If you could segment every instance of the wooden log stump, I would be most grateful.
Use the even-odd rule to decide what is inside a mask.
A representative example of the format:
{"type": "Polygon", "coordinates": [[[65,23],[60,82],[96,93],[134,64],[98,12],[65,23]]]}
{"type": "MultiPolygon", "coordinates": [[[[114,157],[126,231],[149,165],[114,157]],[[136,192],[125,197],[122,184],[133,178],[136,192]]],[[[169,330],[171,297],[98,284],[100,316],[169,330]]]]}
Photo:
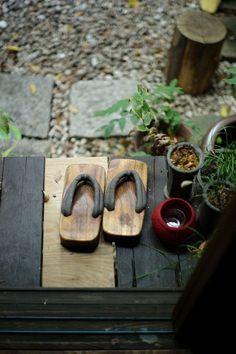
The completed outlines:
{"type": "Polygon", "coordinates": [[[224,39],[226,35],[226,30],[224,25],[220,20],[209,14],[199,11],[187,11],[178,17],[171,47],[169,53],[168,63],[166,73],[167,84],[173,79],[177,78],[179,86],[182,87],[185,93],[194,94],[199,94],[207,90],[210,86],[212,77],[219,63],[220,53],[224,39]]]}

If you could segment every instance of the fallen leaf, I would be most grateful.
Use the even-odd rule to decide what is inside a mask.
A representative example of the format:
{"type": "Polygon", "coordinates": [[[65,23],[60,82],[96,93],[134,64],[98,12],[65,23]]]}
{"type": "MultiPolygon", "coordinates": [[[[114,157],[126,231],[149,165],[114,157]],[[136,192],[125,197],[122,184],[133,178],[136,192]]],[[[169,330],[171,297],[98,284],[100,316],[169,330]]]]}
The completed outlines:
{"type": "Polygon", "coordinates": [[[137,0],[128,0],[128,2],[130,6],[130,7],[137,8],[139,5],[139,1],[137,0]]]}
{"type": "Polygon", "coordinates": [[[59,74],[56,74],[55,78],[57,81],[61,81],[63,77],[63,74],[61,73],[57,73],[59,74]]]}
{"type": "Polygon", "coordinates": [[[33,96],[36,94],[37,90],[37,89],[35,84],[30,84],[29,87],[30,91],[33,96]]]}
{"type": "Polygon", "coordinates": [[[77,17],[81,16],[82,14],[83,16],[83,12],[76,12],[74,15],[77,17]]]}
{"type": "Polygon", "coordinates": [[[6,48],[8,51],[18,52],[22,51],[22,48],[19,47],[14,45],[7,45],[6,48]]]}
{"type": "Polygon", "coordinates": [[[29,64],[28,66],[30,71],[33,73],[40,73],[41,69],[41,66],[36,64],[29,64]]]}
{"type": "Polygon", "coordinates": [[[68,24],[64,26],[64,29],[66,33],[72,33],[74,31],[74,27],[68,24]]]}
{"type": "Polygon", "coordinates": [[[220,109],[220,115],[224,118],[228,117],[230,113],[230,107],[227,105],[225,104],[221,106],[220,109]]]}
{"type": "Polygon", "coordinates": [[[69,112],[73,113],[77,113],[78,112],[78,108],[77,107],[73,105],[69,105],[69,112]]]}

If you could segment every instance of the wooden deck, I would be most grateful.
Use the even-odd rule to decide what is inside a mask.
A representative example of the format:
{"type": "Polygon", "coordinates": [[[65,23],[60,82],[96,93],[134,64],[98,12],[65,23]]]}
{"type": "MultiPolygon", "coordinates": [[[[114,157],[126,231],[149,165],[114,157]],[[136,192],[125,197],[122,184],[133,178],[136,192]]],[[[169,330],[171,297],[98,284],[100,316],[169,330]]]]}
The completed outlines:
{"type": "Polygon", "coordinates": [[[154,207],[164,198],[163,193],[167,175],[165,157],[147,157],[142,159],[148,164],[148,203],[145,213],[145,218],[140,243],[134,248],[120,247],[114,247],[101,236],[97,249],[91,253],[72,252],[60,245],[59,228],[60,208],[64,182],[64,174],[68,165],[78,163],[97,164],[103,166],[107,170],[108,162],[106,157],[80,158],[66,158],[45,159],[45,181],[44,177],[44,158],[7,158],[0,162],[0,173],[2,186],[0,216],[0,235],[2,247],[0,262],[0,287],[34,287],[38,286],[71,288],[96,287],[111,288],[116,286],[120,288],[174,288],[184,286],[195,265],[195,257],[189,254],[178,254],[167,249],[162,245],[152,229],[150,216],[154,207]],[[49,200],[43,204],[43,190],[49,196],[49,200]]]}
{"type": "Polygon", "coordinates": [[[112,350],[125,349],[129,350],[138,349],[143,350],[164,349],[169,353],[182,353],[175,341],[172,320],[172,312],[182,292],[182,286],[192,270],[194,263],[190,255],[179,255],[164,248],[151,228],[150,217],[153,208],[163,197],[163,188],[166,182],[166,172],[165,159],[161,157],[144,159],[148,165],[149,170],[148,191],[148,203],[140,243],[134,248],[118,247],[114,248],[111,244],[104,241],[102,235],[97,249],[92,253],[72,252],[61,246],[59,234],[59,217],[65,170],[68,164],[77,163],[97,163],[107,169],[107,158],[46,159],[36,158],[7,158],[0,161],[0,238],[1,244],[0,255],[0,350],[27,349],[77,350],[112,350]],[[43,202],[43,191],[49,195],[49,201],[43,202]]]}

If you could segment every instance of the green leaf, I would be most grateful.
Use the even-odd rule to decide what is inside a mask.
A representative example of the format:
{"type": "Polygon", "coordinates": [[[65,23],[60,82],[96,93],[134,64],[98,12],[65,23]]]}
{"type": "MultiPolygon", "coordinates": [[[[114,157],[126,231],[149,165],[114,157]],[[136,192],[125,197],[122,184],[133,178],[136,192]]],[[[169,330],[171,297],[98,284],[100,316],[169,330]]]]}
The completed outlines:
{"type": "Polygon", "coordinates": [[[235,86],[236,82],[236,76],[235,78],[227,79],[226,78],[226,82],[231,83],[229,84],[234,84],[235,86]]]}
{"type": "Polygon", "coordinates": [[[129,100],[127,99],[122,99],[124,100],[120,100],[111,106],[106,109],[97,111],[95,112],[95,116],[102,116],[109,115],[118,111],[121,109],[123,110],[127,109],[129,104],[129,100]]]}
{"type": "Polygon", "coordinates": [[[172,82],[168,85],[163,85],[161,84],[156,86],[156,87],[154,90],[155,93],[159,98],[168,100],[172,100],[176,94],[177,95],[183,93],[183,90],[179,87],[176,86],[177,82],[177,80],[175,79],[171,81],[172,82]]]}
{"type": "Polygon", "coordinates": [[[6,150],[2,152],[1,156],[4,157],[5,157],[9,156],[15,147],[16,146],[12,146],[6,150]]]}
{"type": "Polygon", "coordinates": [[[20,131],[15,125],[11,124],[9,125],[10,131],[10,135],[13,135],[14,139],[19,140],[20,140],[22,136],[21,137],[21,133],[20,131]]]}
{"type": "Polygon", "coordinates": [[[152,121],[154,118],[154,116],[149,112],[150,113],[146,113],[144,116],[143,121],[145,126],[149,126],[152,121]]]}
{"type": "Polygon", "coordinates": [[[0,129],[6,134],[10,133],[9,132],[9,119],[7,115],[4,114],[0,116],[0,129]]]}
{"type": "Polygon", "coordinates": [[[104,138],[106,138],[110,137],[112,133],[114,130],[115,123],[119,120],[116,119],[111,120],[108,124],[107,124],[103,126],[102,127],[103,132],[104,134],[104,138]]]}
{"type": "Polygon", "coordinates": [[[136,125],[140,119],[136,116],[136,115],[132,114],[130,116],[131,122],[134,124],[132,125],[136,125]]]}
{"type": "Polygon", "coordinates": [[[135,152],[131,152],[130,151],[129,156],[134,157],[151,156],[149,155],[151,154],[148,154],[143,151],[139,151],[135,152]]]}
{"type": "Polygon", "coordinates": [[[122,132],[123,132],[124,129],[126,124],[126,119],[123,117],[121,117],[118,121],[119,126],[122,132]]]}
{"type": "Polygon", "coordinates": [[[142,124],[140,125],[139,126],[138,124],[137,129],[142,132],[146,132],[150,130],[144,125],[142,124]]]}
{"type": "Polygon", "coordinates": [[[228,73],[229,72],[233,74],[236,74],[236,67],[232,67],[228,69],[228,73]]]}

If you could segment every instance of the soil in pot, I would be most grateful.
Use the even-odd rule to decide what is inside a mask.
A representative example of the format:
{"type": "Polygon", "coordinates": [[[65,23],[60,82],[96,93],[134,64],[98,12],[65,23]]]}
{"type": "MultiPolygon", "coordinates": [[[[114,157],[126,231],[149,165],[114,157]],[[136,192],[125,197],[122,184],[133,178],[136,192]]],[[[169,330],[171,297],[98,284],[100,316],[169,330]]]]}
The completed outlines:
{"type": "Polygon", "coordinates": [[[180,146],[175,149],[172,153],[170,159],[172,164],[178,168],[187,171],[197,168],[199,164],[199,158],[192,147],[187,145],[185,146],[180,146]]]}
{"type": "Polygon", "coordinates": [[[208,193],[207,191],[207,196],[210,204],[214,206],[221,211],[223,211],[230,201],[231,200],[232,192],[228,187],[222,184],[219,184],[219,185],[209,188],[208,193]]]}

